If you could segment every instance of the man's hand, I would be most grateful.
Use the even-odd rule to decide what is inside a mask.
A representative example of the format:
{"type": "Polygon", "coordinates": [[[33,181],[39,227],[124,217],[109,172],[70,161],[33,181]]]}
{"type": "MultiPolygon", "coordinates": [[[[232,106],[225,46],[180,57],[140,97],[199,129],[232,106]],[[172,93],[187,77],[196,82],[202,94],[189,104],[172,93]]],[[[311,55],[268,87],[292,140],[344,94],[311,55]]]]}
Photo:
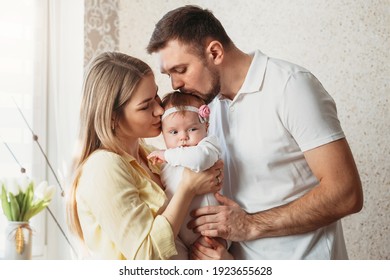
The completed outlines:
{"type": "Polygon", "coordinates": [[[252,239],[250,235],[251,216],[242,209],[237,203],[216,192],[215,197],[222,204],[219,206],[207,206],[194,210],[191,214],[195,219],[186,225],[195,232],[197,232],[204,236],[215,237],[220,237],[228,240],[237,241],[244,241],[252,239]]]}

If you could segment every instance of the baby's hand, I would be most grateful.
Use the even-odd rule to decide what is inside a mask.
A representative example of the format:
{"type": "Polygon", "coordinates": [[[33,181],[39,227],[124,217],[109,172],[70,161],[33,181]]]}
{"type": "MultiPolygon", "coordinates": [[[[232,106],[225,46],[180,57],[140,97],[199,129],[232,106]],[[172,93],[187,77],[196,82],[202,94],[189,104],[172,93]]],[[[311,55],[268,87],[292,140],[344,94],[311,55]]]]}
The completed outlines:
{"type": "Polygon", "coordinates": [[[158,150],[151,152],[147,157],[150,161],[151,159],[152,164],[162,163],[166,162],[164,154],[165,150],[158,150]]]}
{"type": "MultiPolygon", "coordinates": [[[[211,237],[206,237],[201,235],[193,244],[193,246],[196,242],[205,247],[209,248],[213,248],[212,243],[210,241],[211,237]]],[[[213,239],[220,243],[220,244],[224,246],[224,248],[227,248],[227,244],[228,245],[226,240],[222,238],[218,237],[214,237],[213,239]]]]}

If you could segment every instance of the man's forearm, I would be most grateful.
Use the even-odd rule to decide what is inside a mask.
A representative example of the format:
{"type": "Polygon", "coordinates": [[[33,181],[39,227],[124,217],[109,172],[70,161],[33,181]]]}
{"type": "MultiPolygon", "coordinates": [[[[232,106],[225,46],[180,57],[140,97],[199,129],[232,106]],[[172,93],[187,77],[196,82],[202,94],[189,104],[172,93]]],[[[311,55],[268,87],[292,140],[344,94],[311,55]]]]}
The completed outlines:
{"type": "Polygon", "coordinates": [[[355,206],[356,202],[353,194],[348,194],[337,197],[326,189],[326,187],[319,185],[302,197],[287,204],[267,210],[247,215],[247,240],[251,240],[260,238],[300,234],[312,231],[330,224],[349,214],[359,211],[359,206],[355,206]]]}

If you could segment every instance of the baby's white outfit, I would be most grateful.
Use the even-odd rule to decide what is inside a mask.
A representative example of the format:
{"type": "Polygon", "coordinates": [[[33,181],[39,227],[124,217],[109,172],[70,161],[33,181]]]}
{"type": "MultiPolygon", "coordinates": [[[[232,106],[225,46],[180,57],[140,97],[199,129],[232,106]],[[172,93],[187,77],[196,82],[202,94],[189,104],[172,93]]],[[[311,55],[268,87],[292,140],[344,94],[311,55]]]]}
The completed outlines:
{"type": "MultiPolygon", "coordinates": [[[[161,180],[166,189],[166,195],[170,200],[178,187],[181,180],[183,171],[185,167],[197,172],[203,171],[214,165],[217,160],[221,158],[221,151],[218,138],[215,136],[207,136],[199,142],[196,146],[172,148],[166,150],[164,155],[167,162],[162,169],[161,176],[161,180]]],[[[207,193],[209,194],[195,196],[189,208],[189,210],[179,232],[178,239],[176,243],[178,254],[171,259],[188,259],[188,248],[200,235],[187,228],[187,223],[191,220],[191,216],[188,214],[193,210],[205,206],[219,204],[215,198],[213,193],[207,193]]]]}

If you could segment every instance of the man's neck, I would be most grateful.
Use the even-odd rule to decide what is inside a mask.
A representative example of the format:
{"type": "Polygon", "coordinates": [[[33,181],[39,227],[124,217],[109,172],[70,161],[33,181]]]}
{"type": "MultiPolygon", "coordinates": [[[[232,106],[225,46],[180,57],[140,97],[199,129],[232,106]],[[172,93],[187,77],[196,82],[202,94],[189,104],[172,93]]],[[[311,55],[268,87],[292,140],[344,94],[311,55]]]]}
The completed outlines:
{"type": "Polygon", "coordinates": [[[229,99],[233,100],[242,86],[244,82],[253,58],[251,55],[245,53],[235,47],[231,50],[225,54],[223,65],[221,68],[221,92],[223,96],[229,99]]]}

